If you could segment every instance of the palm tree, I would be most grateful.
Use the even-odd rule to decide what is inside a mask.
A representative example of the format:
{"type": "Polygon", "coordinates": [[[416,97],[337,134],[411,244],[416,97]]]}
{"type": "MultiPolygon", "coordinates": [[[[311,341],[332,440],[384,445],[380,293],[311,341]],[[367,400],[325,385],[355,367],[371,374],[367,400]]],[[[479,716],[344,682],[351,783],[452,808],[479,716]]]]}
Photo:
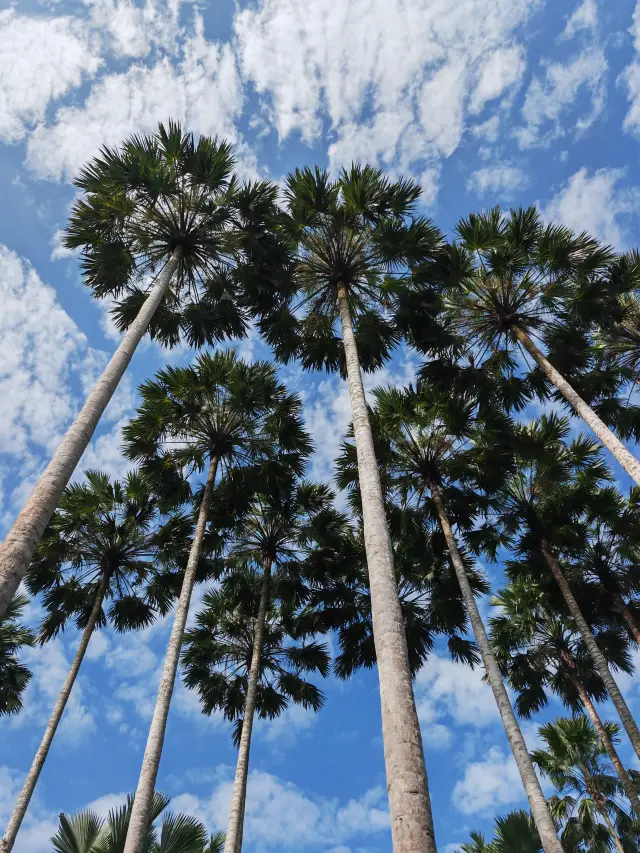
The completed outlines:
{"type": "MultiPolygon", "coordinates": [[[[640,732],[575,596],[557,554],[564,549],[573,554],[583,539],[580,521],[602,482],[612,476],[601,460],[600,449],[596,442],[579,435],[568,447],[564,442],[570,430],[569,420],[552,415],[518,428],[515,436],[516,451],[512,468],[499,491],[492,514],[495,527],[499,534],[483,541],[483,531],[478,531],[477,540],[491,557],[495,557],[497,544],[505,544],[517,555],[518,561],[512,564],[513,572],[535,572],[534,577],[544,577],[547,571],[551,572],[573,621],[614,704],[635,751],[640,756],[640,732]]],[[[577,567],[580,575],[582,570],[578,561],[577,567]]]]}
{"type": "Polygon", "coordinates": [[[225,853],[237,853],[241,850],[253,719],[256,712],[260,719],[274,719],[284,712],[291,702],[318,711],[324,705],[324,695],[302,675],[308,673],[328,674],[330,660],[326,644],[305,640],[308,630],[308,613],[303,612],[297,619],[290,600],[278,604],[275,590],[265,603],[263,576],[251,567],[233,577],[219,589],[207,593],[203,601],[204,609],[197,614],[194,628],[185,635],[186,643],[183,658],[186,686],[198,690],[204,714],[222,711],[226,719],[234,722],[234,742],[239,750],[225,845],[225,853]]]}
{"type": "MultiPolygon", "coordinates": [[[[301,470],[312,446],[302,427],[300,400],[277,381],[274,367],[266,363],[246,364],[232,352],[200,355],[192,366],[184,368],[167,368],[141,387],[142,403],[138,414],[125,429],[125,451],[130,458],[138,460],[151,478],[156,479],[167,473],[184,472],[187,478],[196,471],[206,471],[206,482],[200,495],[195,531],[184,575],[162,672],[155,709],[150,727],[124,853],[140,853],[157,775],[191,596],[202,552],[218,471],[229,472],[275,455],[274,448],[278,448],[278,457],[294,470],[301,470]]],[[[164,483],[161,478],[156,489],[164,491],[164,483]]]]}
{"type": "MultiPolygon", "coordinates": [[[[635,813],[640,817],[640,798],[592,701],[606,701],[606,689],[579,634],[571,624],[570,618],[554,608],[552,600],[539,585],[527,580],[516,579],[493,598],[492,604],[500,608],[500,614],[491,618],[492,642],[500,666],[517,695],[516,708],[521,717],[529,718],[548,703],[547,689],[553,691],[573,713],[586,711],[619,778],[622,787],[635,813]]],[[[604,628],[593,635],[609,663],[624,671],[631,669],[627,645],[619,630],[604,628]]]]}
{"type": "MultiPolygon", "coordinates": [[[[439,394],[409,387],[405,392],[395,388],[377,389],[373,392],[376,404],[374,418],[375,431],[387,451],[379,460],[386,468],[389,484],[406,500],[423,507],[429,515],[433,513],[444,540],[478,647],[532,811],[546,851],[560,851],[561,847],[523,736],[516,718],[475,599],[474,591],[450,519],[450,514],[469,525],[485,501],[476,489],[465,488],[464,478],[469,479],[470,459],[465,449],[474,434],[474,411],[477,404],[475,399],[442,399],[439,394]]],[[[485,467],[490,468],[503,452],[494,448],[490,439],[491,424],[485,424],[483,432],[486,441],[483,447],[480,435],[476,441],[476,454],[483,448],[485,467]]],[[[344,475],[339,481],[345,487],[353,478],[343,460],[344,475]]]]}
{"type": "MultiPolygon", "coordinates": [[[[128,795],[126,805],[111,809],[106,820],[91,810],[85,809],[69,817],[62,812],[59,817],[60,825],[58,832],[51,840],[55,853],[122,853],[134,798],[128,795]]],[[[159,836],[153,824],[170,802],[169,798],[159,793],[154,793],[150,820],[142,847],[143,853],[221,853],[225,834],[219,833],[208,836],[205,827],[193,817],[183,814],[164,814],[159,836]]]]}
{"type": "Polygon", "coordinates": [[[166,128],[162,124],[153,136],[132,136],[117,150],[106,148],[82,170],[75,184],[85,195],[74,204],[66,236],[67,247],[82,250],[81,263],[85,281],[96,297],[115,299],[114,318],[124,337],[0,547],[0,615],[4,612],[27,568],[47,524],[131,358],[145,333],[167,346],[176,346],[182,335],[193,347],[244,334],[245,322],[234,283],[233,271],[238,262],[258,261],[265,249],[260,239],[265,217],[274,205],[275,189],[265,183],[239,187],[231,176],[234,163],[229,145],[204,136],[197,141],[172,121],[166,128]]]}
{"type": "Polygon", "coordinates": [[[331,181],[324,170],[297,170],[288,176],[281,226],[291,245],[291,263],[278,281],[252,293],[254,310],[259,316],[259,327],[279,359],[287,361],[298,356],[304,368],[338,370],[348,380],[363,501],[363,517],[382,708],[382,725],[393,842],[396,853],[407,853],[417,847],[431,853],[436,850],[429,792],[391,547],[362,380],[362,370],[371,371],[384,364],[399,336],[389,316],[410,266],[438,251],[443,238],[431,223],[412,215],[421,189],[410,181],[389,182],[377,168],[353,166],[331,181]]]}
{"type": "Polygon", "coordinates": [[[322,703],[320,692],[299,678],[298,671],[317,671],[325,676],[329,663],[325,647],[316,643],[306,643],[300,648],[283,646],[287,631],[297,638],[305,634],[295,612],[308,596],[301,574],[305,554],[338,538],[348,522],[333,509],[331,492],[326,486],[296,480],[295,476],[285,470],[263,483],[235,525],[226,535],[225,548],[230,575],[226,586],[239,592],[239,613],[229,595],[209,598],[207,613],[199,616],[199,630],[187,634],[188,645],[184,653],[187,685],[198,688],[208,714],[216,707],[222,708],[227,716],[240,714],[236,740],[239,750],[225,848],[227,853],[240,853],[253,720],[257,705],[262,716],[276,716],[286,708],[289,699],[318,710],[322,703]],[[232,679],[229,672],[220,673],[220,666],[229,667],[229,660],[235,663],[232,679]],[[243,691],[244,701],[241,711],[236,703],[243,691]],[[283,663],[296,669],[293,673],[283,668],[283,663]],[[291,627],[286,617],[289,611],[293,621],[291,627]],[[225,608],[230,609],[229,620],[225,616],[225,608]],[[256,596],[256,581],[260,590],[256,596]],[[279,599],[280,609],[274,606],[279,599]]]}
{"type": "MultiPolygon", "coordinates": [[[[611,774],[606,762],[605,751],[595,730],[585,716],[579,715],[572,718],[561,718],[540,727],[539,732],[546,745],[546,749],[537,749],[532,754],[533,760],[554,785],[558,792],[552,799],[552,809],[557,818],[565,820],[576,817],[582,833],[592,850],[609,836],[619,853],[630,853],[624,847],[617,828],[619,823],[624,827],[629,826],[629,818],[619,804],[620,783],[616,776],[611,774]]],[[[607,722],[605,726],[612,741],[617,738],[618,726],[607,722]]]]}
{"type": "Polygon", "coordinates": [[[31,647],[35,645],[35,636],[33,631],[19,621],[22,616],[22,612],[28,603],[28,599],[22,595],[16,595],[12,599],[8,608],[0,619],[0,716],[5,715],[17,714],[22,708],[22,695],[32,676],[30,670],[19,661],[18,654],[23,647],[31,647]]]}
{"type": "Polygon", "coordinates": [[[80,642],[0,844],[3,853],[9,853],[13,846],[94,631],[108,623],[119,632],[145,627],[168,610],[170,602],[163,589],[155,583],[159,565],[168,564],[185,547],[190,527],[188,520],[176,515],[160,524],[155,502],[143,477],[132,472],[123,482],[113,481],[105,474],[94,470],[86,472],[86,482],[67,487],[41,541],[27,576],[27,586],[33,595],[42,593],[46,614],[40,627],[39,642],[44,643],[57,635],[72,619],[81,633],[80,642]],[[105,614],[106,601],[111,603],[105,614]]]}
{"type": "Polygon", "coordinates": [[[545,378],[592,430],[602,444],[608,448],[627,473],[640,485],[640,464],[599,416],[543,353],[534,338],[547,335],[557,343],[567,339],[569,346],[579,322],[573,314],[571,302],[579,282],[601,280],[615,261],[614,254],[584,233],[576,235],[565,227],[543,224],[534,207],[511,211],[507,217],[497,208],[483,214],[473,214],[459,222],[456,231],[460,242],[451,247],[449,267],[451,274],[444,283],[444,311],[452,331],[466,347],[484,352],[517,344],[531,357],[545,378]]]}

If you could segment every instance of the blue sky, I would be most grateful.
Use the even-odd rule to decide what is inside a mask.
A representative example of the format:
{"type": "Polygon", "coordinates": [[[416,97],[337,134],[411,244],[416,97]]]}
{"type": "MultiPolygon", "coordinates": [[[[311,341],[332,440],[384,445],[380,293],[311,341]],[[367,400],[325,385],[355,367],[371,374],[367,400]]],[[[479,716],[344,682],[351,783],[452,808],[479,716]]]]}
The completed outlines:
{"type": "MultiPolygon", "coordinates": [[[[539,203],[546,214],[622,248],[638,244],[636,212],[640,198],[640,5],[631,0],[331,0],[217,0],[213,4],[169,0],[21,0],[0,9],[0,534],[6,528],[117,341],[105,306],[94,303],[81,282],[75,260],[60,248],[60,236],[74,192],[70,180],[102,143],[115,144],[132,132],[151,132],[159,120],[175,117],[196,133],[217,134],[235,143],[241,174],[279,179],[293,166],[314,162],[334,169],[355,159],[377,163],[394,173],[412,174],[424,184],[424,210],[449,232],[458,217],[490,205],[539,203]]],[[[312,853],[381,853],[390,849],[375,674],[366,672],[347,684],[326,682],[327,706],[318,716],[297,711],[255,729],[245,839],[247,853],[294,850],[312,853]]],[[[58,814],[92,804],[103,812],[134,788],[170,624],[166,620],[139,634],[117,638],[106,631],[95,635],[19,841],[16,853],[48,853],[58,814]]],[[[439,847],[452,852],[473,828],[489,829],[493,815],[524,804],[518,777],[499,726],[492,696],[480,673],[453,666],[440,649],[417,677],[416,693],[423,729],[439,847]]],[[[159,780],[175,807],[198,815],[212,828],[224,828],[235,756],[226,724],[200,716],[196,699],[180,685],[174,699],[159,780]]],[[[28,655],[34,674],[24,713],[0,725],[0,825],[6,818],[78,641],[73,632],[28,655]]],[[[305,397],[307,425],[317,444],[311,474],[330,480],[333,458],[350,419],[346,388],[338,379],[286,369],[281,376],[305,397]]],[[[82,463],[119,476],[127,469],[119,453],[120,428],[135,409],[137,385],[169,360],[186,361],[190,353],[143,345],[82,463]]],[[[400,351],[386,370],[367,383],[411,381],[416,359],[400,351]]],[[[640,692],[632,679],[619,679],[631,706],[640,712],[640,692]]],[[[246,357],[265,354],[261,343],[252,337],[239,347],[246,357]]],[[[525,724],[525,734],[533,745],[537,726],[525,724]]],[[[35,601],[29,618],[39,618],[35,601]]]]}

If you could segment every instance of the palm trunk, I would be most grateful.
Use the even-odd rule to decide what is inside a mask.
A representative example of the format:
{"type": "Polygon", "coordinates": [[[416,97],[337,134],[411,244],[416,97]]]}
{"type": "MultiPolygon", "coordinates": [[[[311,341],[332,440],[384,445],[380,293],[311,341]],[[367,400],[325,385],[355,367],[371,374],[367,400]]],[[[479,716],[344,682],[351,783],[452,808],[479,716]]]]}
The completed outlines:
{"type": "Polygon", "coordinates": [[[636,814],[640,817],[640,799],[631,780],[599,715],[593,703],[587,693],[582,683],[578,678],[574,678],[573,682],[584,706],[598,735],[602,745],[605,749],[616,771],[631,806],[636,814]]]}
{"type": "Polygon", "coordinates": [[[547,539],[542,539],[540,544],[541,550],[560,589],[568,609],[590,654],[596,668],[603,681],[636,753],[640,758],[640,732],[630,711],[609,669],[606,659],[599,648],[587,623],[582,614],[558,561],[553,553],[547,539]]]}
{"type": "Polygon", "coordinates": [[[613,606],[617,613],[621,616],[625,623],[628,631],[632,639],[638,644],[640,644],[640,631],[633,615],[622,595],[618,592],[613,593],[613,606]]]}
{"type": "Polygon", "coordinates": [[[132,810],[123,853],[142,853],[144,839],[149,827],[155,786],[162,750],[170,704],[174,687],[188,611],[203,543],[213,492],[218,463],[218,456],[212,456],[194,535],[175,615],[159,686],[156,704],[151,722],[132,810]]]}
{"type": "Polygon", "coordinates": [[[52,459],[33,490],[0,547],[0,617],[4,614],[23,577],[64,490],[89,443],[104,411],[111,399],[140,341],[146,332],[151,320],[164,296],[181,258],[181,249],[177,247],[169,259],[145,302],[88,397],[82,408],[60,443],[52,459]]]}
{"type": "Polygon", "coordinates": [[[447,515],[439,488],[435,483],[428,483],[438,515],[440,524],[447,546],[483,662],[488,680],[492,689],[515,761],[519,771],[534,821],[540,837],[545,853],[562,853],[563,849],[559,839],[525,741],[512,707],[496,660],[470,585],[451,525],[447,515]]]}
{"type": "Polygon", "coordinates": [[[618,462],[638,485],[640,485],[640,462],[626,449],[622,443],[548,360],[525,331],[517,326],[513,330],[517,339],[534,360],[549,380],[565,398],[576,412],[585,422],[604,446],[608,448],[618,462]]]}
{"type": "Polygon", "coordinates": [[[104,572],[97,590],[91,614],[81,636],[81,640],[64,683],[55,704],[44,734],[15,805],[4,835],[0,843],[0,853],[10,853],[25,815],[65,708],[99,616],[109,583],[110,573],[104,572]]]}
{"type": "Polygon", "coordinates": [[[383,742],[391,821],[393,853],[437,853],[422,741],[413,691],[403,616],[401,609],[381,486],[346,288],[340,284],[338,295],[358,465],[358,472],[362,502],[364,536],[369,578],[374,639],[380,687],[383,742]]]}
{"type": "Polygon", "coordinates": [[[265,561],[261,593],[253,643],[252,658],[249,672],[241,735],[227,831],[224,849],[224,853],[241,853],[242,835],[246,797],[246,792],[253,721],[256,703],[267,610],[268,606],[271,568],[271,560],[265,561]]]}
{"type": "Polygon", "coordinates": [[[599,810],[604,819],[611,836],[618,851],[618,853],[626,853],[620,839],[616,832],[605,806],[600,806],[599,810]]]}

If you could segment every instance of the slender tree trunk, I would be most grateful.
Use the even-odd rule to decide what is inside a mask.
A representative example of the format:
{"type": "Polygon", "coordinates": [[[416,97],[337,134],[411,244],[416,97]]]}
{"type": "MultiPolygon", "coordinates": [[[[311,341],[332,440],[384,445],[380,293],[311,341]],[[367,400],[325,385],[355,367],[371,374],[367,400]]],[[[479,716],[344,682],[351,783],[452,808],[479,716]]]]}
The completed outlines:
{"type": "Polygon", "coordinates": [[[609,757],[615,769],[629,801],[636,815],[640,816],[640,800],[634,786],[596,709],[579,678],[572,678],[573,682],[594,727],[598,733],[599,738],[609,757]]]}
{"type": "Polygon", "coordinates": [[[0,842],[0,853],[10,853],[25,815],[48,754],[50,747],[64,711],[99,616],[109,583],[110,573],[104,572],[97,590],[92,610],[87,623],[82,633],[79,645],[64,683],[57,699],[42,739],[20,792],[3,838],[0,842]]]}
{"type": "Polygon", "coordinates": [[[178,603],[176,607],[172,629],[163,666],[153,717],[150,726],[123,853],[142,853],[144,839],[149,827],[154,791],[163,745],[170,704],[174,687],[188,611],[203,543],[213,492],[219,457],[212,456],[194,535],[178,603]]]}
{"type": "Polygon", "coordinates": [[[357,456],[363,515],[363,526],[369,578],[374,639],[380,687],[383,743],[391,819],[393,853],[437,853],[421,734],[414,698],[403,617],[401,609],[381,486],[346,288],[340,284],[338,295],[357,456]]]}
{"type": "Polygon", "coordinates": [[[112,397],[141,339],[144,335],[166,291],[179,263],[182,249],[176,248],[168,261],[136,317],[92,390],[78,415],[60,443],[52,459],[33,490],[0,547],[0,617],[4,614],[27,569],[45,529],[75,469],[90,441],[101,417],[112,397]]]}
{"type": "Polygon", "coordinates": [[[514,758],[519,771],[534,821],[540,837],[545,853],[562,853],[563,849],[559,839],[525,741],[513,709],[472,591],[450,522],[446,513],[439,487],[432,481],[429,485],[450,556],[483,662],[488,680],[494,695],[514,758]]]}
{"type": "Polygon", "coordinates": [[[261,593],[253,643],[252,658],[249,672],[241,735],[227,831],[225,843],[224,853],[237,853],[241,852],[249,761],[253,721],[256,704],[258,686],[260,675],[260,665],[264,638],[266,615],[269,601],[270,589],[271,561],[267,560],[264,567],[261,593]]]}
{"type": "Polygon", "coordinates": [[[637,644],[640,644],[640,631],[633,615],[622,595],[618,592],[613,593],[613,600],[614,608],[624,621],[631,637],[637,644]]]}
{"type": "Polygon", "coordinates": [[[531,356],[549,380],[565,398],[576,412],[585,422],[603,445],[607,447],[619,463],[639,486],[640,484],[640,462],[626,449],[622,443],[548,360],[529,336],[524,330],[516,326],[513,331],[520,343],[531,356]]]}
{"type": "Polygon", "coordinates": [[[600,806],[599,810],[603,817],[617,849],[619,853],[626,853],[623,847],[620,839],[616,832],[612,822],[608,813],[605,806],[600,806]]]}
{"type": "Polygon", "coordinates": [[[637,755],[640,757],[640,732],[630,711],[610,671],[606,660],[597,644],[589,627],[580,610],[562,570],[547,540],[541,539],[541,550],[560,589],[569,611],[591,656],[597,671],[602,679],[637,755]]]}

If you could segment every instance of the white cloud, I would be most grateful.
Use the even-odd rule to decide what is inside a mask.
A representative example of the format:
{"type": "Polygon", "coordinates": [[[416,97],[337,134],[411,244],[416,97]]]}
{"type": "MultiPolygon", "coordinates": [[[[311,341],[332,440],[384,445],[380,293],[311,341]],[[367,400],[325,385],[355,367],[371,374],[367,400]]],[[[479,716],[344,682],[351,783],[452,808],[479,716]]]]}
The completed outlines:
{"type": "Polygon", "coordinates": [[[512,197],[515,192],[528,188],[530,182],[528,177],[524,171],[518,167],[507,164],[499,164],[479,169],[472,173],[467,183],[467,188],[476,192],[480,197],[488,194],[507,199],[512,197]]]}
{"type": "Polygon", "coordinates": [[[524,49],[518,45],[496,50],[489,56],[481,67],[479,79],[470,101],[470,112],[479,113],[488,102],[500,96],[508,89],[515,86],[522,79],[526,66],[524,49]]]}
{"type": "Polygon", "coordinates": [[[598,22],[598,12],[596,0],[582,0],[569,18],[566,26],[559,39],[561,41],[571,39],[579,32],[586,30],[592,32],[596,30],[598,22]]]}
{"type": "Polygon", "coordinates": [[[636,187],[618,187],[625,175],[624,169],[599,169],[591,175],[585,167],[572,174],[567,183],[543,210],[543,214],[546,218],[563,223],[578,232],[585,230],[593,236],[619,249],[627,247],[631,235],[630,224],[637,211],[640,200],[640,189],[636,187]]]}
{"type": "MultiPolygon", "coordinates": [[[[637,59],[629,65],[622,74],[620,80],[626,84],[628,98],[631,104],[624,121],[624,129],[637,135],[640,130],[640,63],[637,59]]],[[[629,31],[633,37],[636,54],[640,54],[640,0],[638,0],[634,12],[632,25],[629,31]]]]}
{"type": "Polygon", "coordinates": [[[462,779],[457,781],[452,792],[452,801],[455,807],[464,814],[472,814],[493,811],[499,807],[520,802],[524,797],[521,779],[514,761],[511,755],[505,755],[499,747],[495,746],[489,749],[485,759],[468,764],[462,779]]]}
{"type": "MultiPolygon", "coordinates": [[[[46,811],[41,805],[37,788],[36,790],[13,849],[14,853],[50,853],[51,849],[50,837],[57,831],[58,821],[55,815],[46,811]]],[[[23,775],[8,767],[0,765],[0,825],[6,827],[23,782],[23,775]]]]}
{"type": "Polygon", "coordinates": [[[418,714],[426,732],[431,721],[444,720],[459,725],[480,728],[490,726],[499,721],[499,714],[492,691],[488,683],[482,680],[484,672],[483,667],[470,668],[456,663],[449,659],[434,653],[428,659],[415,678],[415,691],[418,714]]]}
{"type": "Polygon", "coordinates": [[[28,141],[27,164],[38,177],[50,179],[73,178],[80,166],[105,144],[117,144],[130,134],[155,131],[158,121],[165,121],[170,117],[181,121],[195,133],[217,134],[234,142],[238,137],[233,123],[243,107],[243,95],[231,45],[207,42],[199,26],[195,34],[181,42],[181,59],[175,64],[165,56],[152,65],[133,64],[125,72],[106,75],[95,84],[82,106],[64,106],[58,110],[52,125],[39,125],[28,141]]]}
{"type": "Polygon", "coordinates": [[[118,56],[141,58],[147,56],[155,46],[159,46],[168,51],[176,48],[176,33],[180,33],[179,26],[180,0],[171,0],[171,2],[159,2],[148,0],[142,5],[138,5],[130,0],[84,0],[85,5],[89,7],[91,25],[101,32],[107,43],[108,48],[118,56]]]}
{"type": "MultiPolygon", "coordinates": [[[[274,775],[254,770],[249,774],[244,834],[247,844],[257,844],[260,851],[343,846],[353,839],[388,832],[389,818],[384,787],[374,787],[359,797],[342,804],[335,799],[317,797],[274,775]]],[[[202,800],[190,794],[182,794],[172,800],[172,809],[189,811],[210,826],[222,829],[226,827],[233,782],[224,780],[218,784],[209,800],[202,800]]]]}
{"type": "Polygon", "coordinates": [[[282,139],[297,131],[307,143],[317,139],[327,127],[331,131],[330,162],[335,167],[358,157],[404,171],[415,167],[418,174],[439,158],[451,154],[459,144],[464,129],[469,87],[475,85],[474,110],[515,83],[522,72],[521,49],[512,41],[516,30],[539,5],[538,0],[460,0],[454,4],[441,0],[356,0],[339,4],[325,0],[310,5],[303,0],[263,0],[255,6],[241,10],[234,22],[242,71],[258,92],[263,113],[282,139]]]}
{"type": "Polygon", "coordinates": [[[52,17],[19,15],[13,8],[0,11],[0,78],[2,82],[0,89],[0,139],[10,143],[19,142],[24,136],[28,127],[43,119],[49,102],[58,99],[96,73],[100,65],[99,50],[83,23],[71,17],[61,16],[52,17]]]}
{"type": "Polygon", "coordinates": [[[525,123],[516,133],[520,146],[524,148],[546,143],[553,139],[566,135],[571,129],[577,135],[584,133],[594,122],[602,112],[605,102],[605,75],[609,67],[603,51],[599,46],[589,46],[567,63],[557,62],[543,62],[543,74],[534,78],[527,91],[522,112],[525,123]],[[589,101],[589,107],[580,117],[570,120],[566,114],[575,104],[576,100],[581,93],[585,93],[589,101]]]}

